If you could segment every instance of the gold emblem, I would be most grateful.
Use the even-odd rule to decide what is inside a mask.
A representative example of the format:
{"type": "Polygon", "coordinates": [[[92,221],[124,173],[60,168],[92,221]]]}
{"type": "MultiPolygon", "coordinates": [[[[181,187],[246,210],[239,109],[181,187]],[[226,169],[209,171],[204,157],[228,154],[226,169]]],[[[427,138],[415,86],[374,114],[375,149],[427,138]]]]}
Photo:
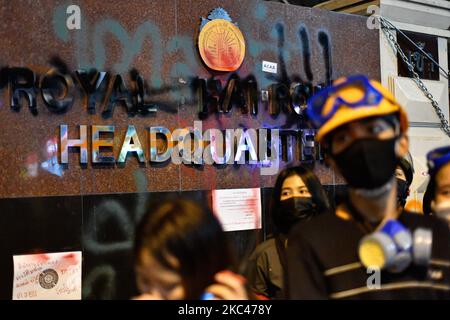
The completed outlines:
{"type": "Polygon", "coordinates": [[[211,69],[219,71],[236,71],[241,65],[245,56],[245,41],[242,33],[236,25],[229,20],[217,18],[204,23],[199,35],[198,44],[200,54],[205,64],[211,69]]]}

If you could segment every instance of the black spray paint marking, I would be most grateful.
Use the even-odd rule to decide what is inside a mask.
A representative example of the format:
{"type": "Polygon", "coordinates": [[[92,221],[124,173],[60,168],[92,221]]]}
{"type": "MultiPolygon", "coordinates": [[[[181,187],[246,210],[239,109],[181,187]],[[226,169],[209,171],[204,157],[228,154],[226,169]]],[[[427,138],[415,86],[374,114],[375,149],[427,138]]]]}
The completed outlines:
{"type": "Polygon", "coordinates": [[[313,75],[311,69],[311,51],[309,42],[309,38],[307,30],[305,26],[301,26],[298,33],[300,38],[301,44],[302,54],[303,56],[304,66],[307,78],[310,83],[313,79],[313,75]]]}
{"type": "Polygon", "coordinates": [[[326,31],[322,30],[318,32],[318,38],[319,42],[322,47],[324,60],[326,75],[326,84],[331,86],[331,82],[333,78],[332,69],[332,64],[331,47],[330,38],[326,31]]]}

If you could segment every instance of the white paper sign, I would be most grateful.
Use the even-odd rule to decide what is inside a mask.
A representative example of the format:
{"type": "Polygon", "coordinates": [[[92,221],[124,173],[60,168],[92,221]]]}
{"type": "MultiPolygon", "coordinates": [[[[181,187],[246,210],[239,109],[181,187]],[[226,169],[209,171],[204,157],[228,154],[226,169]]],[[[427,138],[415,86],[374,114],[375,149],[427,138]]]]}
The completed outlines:
{"type": "Polygon", "coordinates": [[[255,229],[261,229],[261,203],[260,188],[251,188],[249,189],[236,189],[214,190],[212,192],[212,200],[214,213],[216,214],[225,231],[231,231],[255,229]]]}
{"type": "Polygon", "coordinates": [[[277,71],[277,63],[266,61],[263,60],[262,63],[262,71],[264,72],[275,73],[276,75],[277,71]]]}
{"type": "Polygon", "coordinates": [[[78,252],[67,252],[40,254],[24,255],[13,256],[14,270],[13,293],[13,300],[81,300],[81,269],[82,255],[79,250],[78,252]]]}

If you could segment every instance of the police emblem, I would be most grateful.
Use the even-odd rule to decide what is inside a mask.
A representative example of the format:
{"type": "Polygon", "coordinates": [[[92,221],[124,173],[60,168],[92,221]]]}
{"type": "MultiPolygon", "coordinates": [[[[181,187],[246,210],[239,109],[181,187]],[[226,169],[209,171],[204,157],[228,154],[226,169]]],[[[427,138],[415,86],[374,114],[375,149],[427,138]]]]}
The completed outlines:
{"type": "Polygon", "coordinates": [[[198,40],[198,46],[201,58],[208,67],[214,70],[221,71],[236,71],[241,65],[245,56],[245,41],[242,33],[223,8],[216,8],[209,14],[207,19],[202,18],[198,40]]]}
{"type": "Polygon", "coordinates": [[[42,288],[46,289],[50,289],[56,286],[57,283],[59,278],[58,274],[55,270],[51,269],[45,269],[39,276],[39,283],[42,288]]]}

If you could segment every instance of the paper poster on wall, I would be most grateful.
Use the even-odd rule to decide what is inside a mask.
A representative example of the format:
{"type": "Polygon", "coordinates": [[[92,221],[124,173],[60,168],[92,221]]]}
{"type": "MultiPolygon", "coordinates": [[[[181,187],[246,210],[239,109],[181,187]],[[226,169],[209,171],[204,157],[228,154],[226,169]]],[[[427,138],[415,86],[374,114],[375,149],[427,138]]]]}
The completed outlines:
{"type": "Polygon", "coordinates": [[[82,255],[80,251],[76,252],[64,252],[13,256],[14,271],[13,290],[13,300],[81,300],[81,271],[82,255]]]}
{"type": "Polygon", "coordinates": [[[259,188],[250,188],[248,189],[235,189],[213,190],[212,195],[213,210],[221,223],[224,230],[227,231],[233,231],[255,229],[261,229],[261,197],[259,188]]]}

